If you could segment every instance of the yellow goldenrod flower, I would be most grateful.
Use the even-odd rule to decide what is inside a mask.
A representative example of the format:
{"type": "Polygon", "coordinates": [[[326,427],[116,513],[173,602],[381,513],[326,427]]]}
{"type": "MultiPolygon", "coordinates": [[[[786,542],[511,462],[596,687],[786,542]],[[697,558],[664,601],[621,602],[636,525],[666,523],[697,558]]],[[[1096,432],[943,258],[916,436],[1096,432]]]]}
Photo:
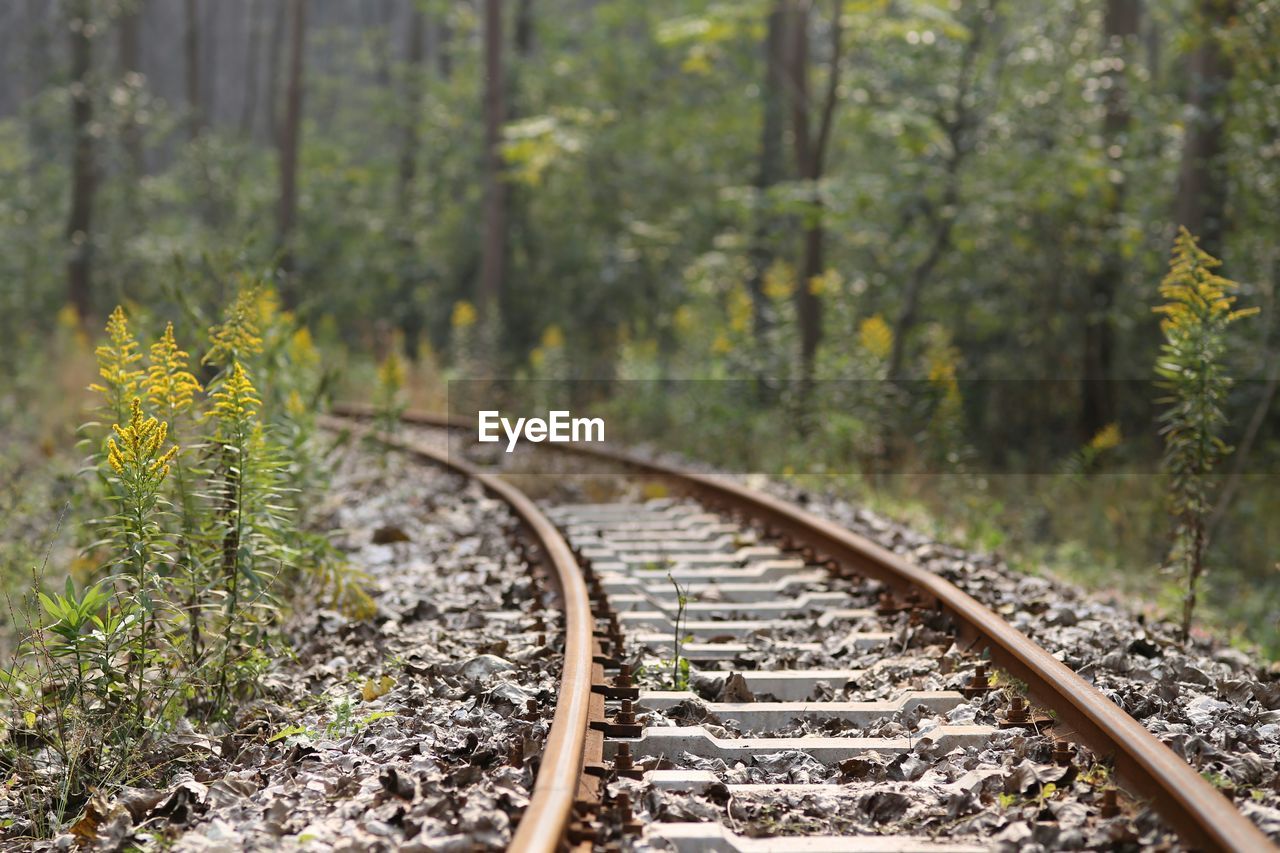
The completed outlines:
{"type": "Polygon", "coordinates": [[[932,345],[926,355],[927,363],[927,376],[929,383],[942,392],[942,406],[944,410],[951,411],[958,410],[961,402],[961,398],[957,375],[957,365],[959,361],[959,354],[955,348],[944,342],[932,345]]]}
{"type": "Polygon", "coordinates": [[[151,366],[142,383],[143,389],[151,405],[168,411],[170,418],[191,407],[195,393],[202,391],[201,385],[188,370],[188,353],[178,348],[173,331],[173,324],[169,323],[160,339],[150,347],[151,366]]]}
{"type": "Polygon", "coordinates": [[[263,351],[263,341],[261,335],[263,318],[269,319],[274,312],[274,296],[263,294],[268,292],[259,282],[242,287],[226,314],[224,323],[210,328],[211,349],[204,357],[203,362],[222,366],[263,351]]]}
{"type": "Polygon", "coordinates": [[[809,293],[817,296],[834,293],[838,290],[843,282],[842,278],[836,270],[831,269],[810,278],[808,284],[809,293]]]}
{"type": "Polygon", "coordinates": [[[285,408],[287,413],[294,418],[298,418],[305,414],[307,410],[306,405],[300,393],[296,389],[290,391],[285,402],[285,408]]]}
{"type": "Polygon", "coordinates": [[[115,395],[121,405],[137,391],[139,381],[143,375],[143,371],[132,367],[142,358],[137,341],[130,330],[127,319],[122,307],[117,306],[110,316],[106,328],[108,342],[96,348],[95,352],[98,362],[100,375],[107,385],[93,384],[90,389],[110,396],[115,395]]]}
{"type": "Polygon", "coordinates": [[[467,328],[475,324],[478,318],[477,312],[474,306],[468,301],[458,301],[454,306],[451,317],[451,326],[456,329],[460,329],[467,328]]]}
{"type": "Polygon", "coordinates": [[[1103,451],[1115,448],[1121,443],[1122,439],[1121,429],[1117,423],[1113,422],[1099,429],[1088,445],[1095,451],[1103,451]]]}
{"type": "Polygon", "coordinates": [[[153,487],[169,473],[171,462],[178,451],[176,444],[161,454],[161,448],[167,438],[168,424],[153,417],[143,415],[140,400],[135,397],[131,402],[131,411],[128,426],[114,424],[112,428],[115,435],[108,439],[108,464],[118,476],[139,480],[139,484],[153,487]]]}
{"type": "Polygon", "coordinates": [[[859,327],[859,340],[862,348],[876,358],[882,360],[888,358],[893,348],[894,334],[882,315],[876,314],[862,321],[859,327]]]}
{"type": "Polygon", "coordinates": [[[253,296],[253,306],[256,314],[255,318],[260,329],[268,329],[278,314],[282,315],[286,320],[292,316],[287,313],[282,314],[280,307],[280,300],[274,289],[263,285],[260,283],[256,283],[249,288],[253,296]]]}
{"type": "Polygon", "coordinates": [[[1170,270],[1160,285],[1159,294],[1169,302],[1152,309],[1157,313],[1164,315],[1160,325],[1167,335],[1198,322],[1217,323],[1230,323],[1259,312],[1257,307],[1232,311],[1231,307],[1237,299],[1232,293],[1239,288],[1237,283],[1211,272],[1222,263],[1198,246],[1195,239],[1185,227],[1180,227],[1173,250],[1170,270]]]}
{"type": "Polygon", "coordinates": [[[672,319],[673,325],[676,331],[682,333],[686,333],[694,329],[696,322],[696,318],[693,309],[687,305],[681,305],[675,311],[672,319]]]}
{"type": "Polygon", "coordinates": [[[255,415],[261,402],[247,373],[239,362],[235,361],[227,378],[213,395],[213,406],[210,415],[227,424],[242,424],[255,415]]]}
{"type": "Polygon", "coordinates": [[[729,326],[732,331],[740,333],[746,332],[750,325],[754,312],[750,296],[744,290],[736,289],[729,293],[727,314],[729,319],[729,326]]]}
{"type": "Polygon", "coordinates": [[[763,283],[763,290],[766,296],[773,301],[778,302],[789,299],[794,291],[796,275],[793,267],[784,260],[778,259],[765,272],[763,283]]]}
{"type": "Polygon", "coordinates": [[[61,328],[72,331],[77,330],[80,326],[79,314],[74,306],[70,304],[65,304],[58,312],[56,318],[57,325],[61,328]]]}
{"type": "Polygon", "coordinates": [[[405,369],[397,349],[393,347],[378,367],[378,379],[379,385],[384,394],[393,395],[403,387],[405,380],[405,369]]]}
{"type": "Polygon", "coordinates": [[[543,334],[541,340],[542,347],[546,349],[555,349],[562,348],[565,342],[565,338],[563,332],[559,326],[553,324],[546,329],[543,334]]]}
{"type": "Polygon", "coordinates": [[[291,336],[289,347],[289,353],[293,362],[301,366],[309,367],[318,364],[320,360],[320,356],[308,327],[300,325],[291,336]]]}

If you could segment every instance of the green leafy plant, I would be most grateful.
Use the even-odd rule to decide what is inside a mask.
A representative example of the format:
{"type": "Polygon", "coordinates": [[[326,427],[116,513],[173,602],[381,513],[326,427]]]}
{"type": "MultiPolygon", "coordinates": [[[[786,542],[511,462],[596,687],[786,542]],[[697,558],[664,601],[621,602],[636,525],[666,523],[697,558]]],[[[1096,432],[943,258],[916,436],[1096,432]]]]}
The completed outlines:
{"type": "Polygon", "coordinates": [[[1186,578],[1180,632],[1188,639],[1197,598],[1197,586],[1205,568],[1208,515],[1212,508],[1210,476],[1219,462],[1232,450],[1220,437],[1227,420],[1222,408],[1232,383],[1223,364],[1228,326],[1258,309],[1233,310],[1237,285],[1213,272],[1221,263],[1199,247],[1194,237],[1183,227],[1176,238],[1169,271],[1158,290],[1165,303],[1153,309],[1162,315],[1161,328],[1165,338],[1155,367],[1160,386],[1167,394],[1158,401],[1166,407],[1158,419],[1165,446],[1162,465],[1169,478],[1168,504],[1174,519],[1174,543],[1169,556],[1170,564],[1181,564],[1186,578]]]}
{"type": "Polygon", "coordinates": [[[687,588],[682,587],[669,572],[667,576],[676,591],[677,610],[673,623],[672,685],[674,690],[684,690],[688,688],[690,667],[689,661],[682,656],[684,635],[682,628],[685,621],[686,609],[689,601],[687,588]]]}

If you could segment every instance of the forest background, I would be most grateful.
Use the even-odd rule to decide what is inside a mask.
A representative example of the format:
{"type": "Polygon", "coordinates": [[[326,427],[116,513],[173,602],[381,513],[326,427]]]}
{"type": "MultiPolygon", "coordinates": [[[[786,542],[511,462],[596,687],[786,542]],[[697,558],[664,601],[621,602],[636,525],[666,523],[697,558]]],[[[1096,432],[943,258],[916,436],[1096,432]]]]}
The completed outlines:
{"type": "Polygon", "coordinates": [[[464,408],[480,389],[531,405],[564,398],[608,414],[616,435],[845,494],[949,537],[1004,553],[1028,571],[1050,570],[1129,595],[1156,614],[1177,610],[1180,578],[1161,569],[1171,546],[1153,370],[1162,339],[1155,307],[1177,226],[1187,226],[1259,315],[1231,327],[1225,359],[1237,381],[1222,404],[1231,446],[1210,493],[1207,610],[1215,628],[1280,655],[1280,511],[1276,296],[1280,251],[1280,2],[1227,0],[474,0],[6,0],[0,4],[0,475],[0,583],[21,591],[50,546],[73,547],[58,519],[81,500],[74,439],[94,373],[92,344],[117,303],[139,320],[176,317],[180,339],[196,339],[245,281],[266,280],[319,345],[331,377],[308,405],[374,388],[376,364],[404,359],[412,404],[464,408]]]}

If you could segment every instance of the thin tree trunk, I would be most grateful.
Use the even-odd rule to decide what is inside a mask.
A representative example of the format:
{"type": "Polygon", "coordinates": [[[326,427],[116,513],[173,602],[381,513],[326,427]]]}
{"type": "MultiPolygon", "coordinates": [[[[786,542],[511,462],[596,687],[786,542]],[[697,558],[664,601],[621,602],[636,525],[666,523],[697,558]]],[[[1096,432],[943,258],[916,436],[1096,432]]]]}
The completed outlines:
{"type": "Polygon", "coordinates": [[[69,253],[67,266],[68,298],[83,325],[88,321],[92,308],[92,211],[97,183],[94,144],[90,129],[93,114],[90,78],[92,63],[92,47],[88,26],[90,6],[87,0],[78,0],[70,7],[69,34],[72,78],[71,116],[73,141],[71,171],[71,192],[70,209],[65,233],[69,243],[69,253]]]}
{"type": "MultiPolygon", "coordinates": [[[[139,28],[144,0],[136,0],[126,4],[119,22],[119,60],[120,72],[130,90],[135,90],[140,82],[139,39],[139,28]]],[[[132,189],[145,170],[141,129],[135,120],[132,108],[122,122],[121,132],[122,144],[125,151],[128,171],[130,194],[133,195],[132,189]]]]}
{"type": "Polygon", "coordinates": [[[763,350],[771,323],[769,302],[764,290],[764,279],[775,258],[771,235],[777,223],[767,210],[767,195],[770,189],[785,177],[786,44],[788,38],[786,0],[774,0],[768,16],[764,48],[765,72],[762,93],[762,118],[760,152],[755,183],[757,210],[750,252],[751,266],[748,288],[753,308],[753,330],[757,346],[763,350]]]}
{"type": "Polygon", "coordinates": [[[220,12],[226,4],[226,0],[219,1],[205,3],[203,11],[203,20],[200,30],[200,55],[201,69],[199,74],[201,89],[201,115],[202,127],[212,121],[216,115],[218,96],[218,78],[216,61],[218,54],[218,25],[220,12]]]}
{"type": "Polygon", "coordinates": [[[284,296],[287,305],[296,306],[298,301],[292,276],[295,267],[294,242],[297,209],[297,168],[301,129],[307,0],[289,0],[291,24],[289,56],[289,74],[286,95],[286,115],[280,138],[280,191],[278,225],[278,240],[280,248],[280,265],[286,277],[284,296]]]}
{"type": "Polygon", "coordinates": [[[259,17],[259,0],[247,0],[248,4],[246,14],[248,31],[244,94],[239,122],[239,135],[246,139],[251,137],[257,110],[262,31],[262,27],[259,17]]]}
{"type": "Polygon", "coordinates": [[[1232,75],[1232,66],[1221,45],[1218,31],[1235,15],[1236,0],[1198,0],[1195,18],[1198,41],[1191,55],[1188,106],[1189,117],[1185,137],[1175,210],[1176,224],[1184,226],[1197,237],[1202,248],[1215,257],[1222,257],[1228,187],[1224,161],[1225,129],[1230,106],[1227,91],[1232,75]]]}
{"type": "Polygon", "coordinates": [[[434,47],[438,73],[442,79],[447,80],[452,76],[452,55],[451,51],[452,29],[447,8],[435,18],[435,42],[434,47]]]}
{"type": "Polygon", "coordinates": [[[398,172],[396,208],[400,224],[400,249],[402,256],[400,263],[400,323],[406,356],[416,358],[418,345],[424,326],[424,320],[414,294],[417,277],[413,262],[412,220],[411,216],[420,144],[419,127],[423,96],[423,65],[425,57],[425,35],[426,25],[424,13],[415,5],[411,12],[406,57],[405,104],[398,172]]]}
{"type": "Polygon", "coordinates": [[[483,247],[478,296],[478,308],[482,317],[493,311],[496,317],[499,310],[506,251],[506,187],[503,179],[502,128],[505,118],[502,19],[502,0],[485,0],[484,11],[485,84],[484,89],[485,139],[484,165],[485,187],[483,247]]]}
{"type": "Polygon", "coordinates": [[[422,67],[425,54],[425,24],[423,12],[415,6],[410,17],[406,61],[406,74],[405,107],[401,130],[402,138],[398,169],[397,198],[396,210],[402,218],[406,216],[411,205],[412,189],[415,180],[419,145],[419,126],[422,101],[422,67]]]}
{"type": "Polygon", "coordinates": [[[1126,197],[1125,151],[1131,124],[1126,81],[1127,69],[1132,60],[1140,23],[1140,0],[1108,0],[1104,16],[1103,53],[1105,58],[1123,63],[1118,70],[1113,62],[1105,74],[1105,110],[1102,139],[1110,171],[1116,176],[1108,183],[1109,192],[1098,229],[1102,250],[1099,268],[1087,279],[1081,393],[1081,436],[1086,441],[1115,419],[1115,396],[1112,384],[1114,349],[1114,327],[1111,315],[1124,273],[1124,262],[1120,247],[1121,218],[1126,197]]]}
{"type": "Polygon", "coordinates": [[[189,112],[188,123],[190,137],[194,139],[198,137],[203,127],[203,122],[200,75],[200,28],[198,0],[185,0],[185,24],[184,45],[186,93],[189,112]]]}
{"type": "Polygon", "coordinates": [[[522,58],[528,57],[532,53],[534,24],[532,0],[519,0],[516,13],[514,37],[514,45],[516,54],[522,58]]]}
{"type": "MultiPolygon", "coordinates": [[[[789,0],[787,30],[790,41],[787,58],[789,66],[788,83],[791,111],[793,144],[798,178],[803,181],[813,180],[812,150],[809,105],[809,22],[808,5],[794,0],[789,0]]],[[[802,253],[802,258],[793,295],[800,345],[801,378],[806,390],[812,375],[812,368],[821,321],[819,304],[809,286],[811,226],[806,226],[802,253]]],[[[808,211],[807,216],[816,217],[818,211],[808,211]]]]}
{"type": "MultiPolygon", "coordinates": [[[[375,81],[380,88],[390,89],[392,85],[392,60],[391,37],[394,7],[388,0],[382,0],[378,7],[368,6],[367,10],[371,19],[364,22],[365,27],[375,32],[375,81]]],[[[411,17],[420,14],[416,3],[411,3],[411,17]]]]}
{"type": "Polygon", "coordinates": [[[279,145],[281,134],[278,110],[280,83],[280,58],[283,52],[287,17],[287,3],[282,0],[276,0],[268,53],[268,63],[266,87],[267,100],[266,105],[268,132],[273,144],[279,145]]]}
{"type": "Polygon", "coordinates": [[[816,136],[811,135],[808,99],[808,11],[801,6],[792,33],[794,44],[792,63],[794,132],[799,176],[809,184],[811,196],[805,232],[803,258],[794,296],[800,340],[801,375],[806,388],[813,380],[817,352],[822,336],[822,304],[820,295],[814,289],[814,280],[825,271],[825,231],[823,223],[824,207],[819,185],[825,171],[825,161],[838,98],[842,53],[842,0],[835,0],[832,11],[830,55],[825,93],[816,136]]]}

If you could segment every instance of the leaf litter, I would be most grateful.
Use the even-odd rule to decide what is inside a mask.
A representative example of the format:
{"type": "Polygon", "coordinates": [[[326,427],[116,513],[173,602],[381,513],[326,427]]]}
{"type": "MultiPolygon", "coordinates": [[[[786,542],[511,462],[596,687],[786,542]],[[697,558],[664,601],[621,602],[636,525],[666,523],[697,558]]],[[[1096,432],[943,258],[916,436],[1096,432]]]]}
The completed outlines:
{"type": "Polygon", "coordinates": [[[394,456],[384,461],[365,451],[343,459],[322,512],[349,561],[368,575],[365,585],[377,607],[376,616],[363,622],[321,607],[296,614],[287,631],[293,658],[276,662],[264,677],[262,696],[244,705],[220,741],[179,732],[172,739],[186,744],[165,789],[125,788],[109,801],[95,799],[73,831],[31,849],[112,851],[158,849],[195,853],[267,849],[310,851],[444,851],[505,848],[529,794],[556,697],[561,659],[554,614],[507,542],[516,522],[505,506],[458,476],[394,456]]]}

